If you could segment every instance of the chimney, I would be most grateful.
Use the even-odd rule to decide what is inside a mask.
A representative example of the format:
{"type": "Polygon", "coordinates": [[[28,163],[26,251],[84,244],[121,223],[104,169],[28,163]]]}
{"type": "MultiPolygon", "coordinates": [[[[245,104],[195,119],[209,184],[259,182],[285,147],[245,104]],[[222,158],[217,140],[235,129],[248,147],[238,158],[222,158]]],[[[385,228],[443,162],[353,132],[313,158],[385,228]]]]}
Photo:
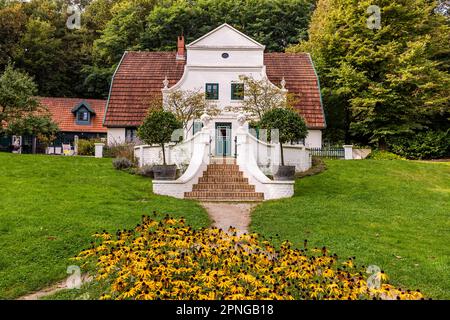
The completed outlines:
{"type": "Polygon", "coordinates": [[[180,35],[182,36],[178,36],[177,43],[177,49],[176,60],[185,60],[185,45],[184,36],[180,35]]]}

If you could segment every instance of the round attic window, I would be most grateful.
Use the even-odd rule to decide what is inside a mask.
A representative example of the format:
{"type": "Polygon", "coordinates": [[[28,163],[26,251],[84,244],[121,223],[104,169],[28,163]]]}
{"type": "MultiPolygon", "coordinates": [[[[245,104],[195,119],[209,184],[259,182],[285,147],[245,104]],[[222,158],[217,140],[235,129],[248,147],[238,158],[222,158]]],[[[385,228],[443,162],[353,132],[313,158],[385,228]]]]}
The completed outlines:
{"type": "Polygon", "coordinates": [[[227,58],[229,57],[229,54],[227,53],[222,53],[222,58],[226,59],[227,58]]]}

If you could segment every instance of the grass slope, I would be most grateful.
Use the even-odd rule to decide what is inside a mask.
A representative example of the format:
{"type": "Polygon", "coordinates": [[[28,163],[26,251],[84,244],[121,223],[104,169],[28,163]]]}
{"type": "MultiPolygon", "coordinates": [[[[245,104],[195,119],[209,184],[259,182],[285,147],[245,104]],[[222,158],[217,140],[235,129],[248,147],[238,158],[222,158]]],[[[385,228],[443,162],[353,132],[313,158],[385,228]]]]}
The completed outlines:
{"type": "Polygon", "coordinates": [[[141,214],[151,214],[153,210],[186,217],[189,224],[197,227],[209,225],[209,221],[206,212],[196,202],[155,195],[151,193],[151,180],[114,170],[111,164],[111,159],[98,159],[90,158],[0,154],[0,299],[14,298],[50,284],[67,276],[66,268],[74,262],[67,260],[89,244],[93,233],[104,229],[114,232],[118,229],[135,226],[140,220],[141,214]]]}
{"type": "Polygon", "coordinates": [[[310,248],[326,246],[343,258],[356,256],[357,263],[365,265],[376,264],[388,273],[393,284],[410,289],[419,289],[433,298],[450,298],[450,163],[429,163],[405,161],[376,161],[372,160],[354,161],[331,160],[327,162],[328,170],[316,176],[306,178],[296,181],[294,198],[266,202],[258,206],[252,216],[251,229],[264,235],[274,237],[277,242],[288,239],[298,246],[302,246],[304,239],[308,239],[310,248]]]}

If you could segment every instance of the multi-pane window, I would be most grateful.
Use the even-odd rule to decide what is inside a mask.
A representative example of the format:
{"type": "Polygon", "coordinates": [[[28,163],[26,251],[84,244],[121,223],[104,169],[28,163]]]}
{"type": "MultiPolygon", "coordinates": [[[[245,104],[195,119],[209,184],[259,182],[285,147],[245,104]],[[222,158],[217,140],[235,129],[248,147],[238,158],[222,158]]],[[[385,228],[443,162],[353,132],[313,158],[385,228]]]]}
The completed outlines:
{"type": "Polygon", "coordinates": [[[126,138],[126,142],[129,143],[137,142],[137,128],[126,128],[125,133],[126,138]]]}
{"type": "Polygon", "coordinates": [[[211,100],[218,100],[219,98],[219,84],[217,83],[206,83],[205,93],[206,97],[206,99],[211,100]]]}
{"type": "Polygon", "coordinates": [[[76,113],[76,123],[80,125],[86,125],[90,124],[90,113],[88,109],[84,107],[80,107],[76,113]]]}
{"type": "Polygon", "coordinates": [[[88,121],[89,119],[89,115],[87,111],[79,111],[78,114],[78,120],[81,121],[88,121]]]}
{"type": "Polygon", "coordinates": [[[244,84],[242,83],[232,83],[231,86],[231,100],[240,100],[244,99],[244,84]]]}

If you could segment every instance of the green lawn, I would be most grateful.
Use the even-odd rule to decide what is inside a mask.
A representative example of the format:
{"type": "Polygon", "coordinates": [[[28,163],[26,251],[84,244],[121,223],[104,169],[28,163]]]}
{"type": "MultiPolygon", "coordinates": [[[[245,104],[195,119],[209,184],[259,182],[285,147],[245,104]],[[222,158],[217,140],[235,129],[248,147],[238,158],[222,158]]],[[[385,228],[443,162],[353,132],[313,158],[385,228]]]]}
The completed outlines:
{"type": "Polygon", "coordinates": [[[298,180],[295,186],[295,197],[288,199],[264,202],[257,207],[252,217],[252,230],[275,238],[277,243],[287,238],[298,246],[302,246],[304,239],[308,239],[310,247],[321,247],[325,245],[333,252],[344,258],[355,256],[360,265],[377,265],[387,272],[393,284],[410,289],[420,289],[431,298],[450,298],[450,163],[430,163],[406,161],[375,161],[371,160],[357,161],[327,160],[328,170],[318,175],[298,180]]]}
{"type": "Polygon", "coordinates": [[[101,159],[74,157],[19,155],[0,153],[0,299],[14,298],[51,284],[66,277],[66,267],[74,263],[67,260],[89,244],[93,233],[105,229],[109,231],[135,226],[140,220],[141,214],[151,214],[153,210],[186,217],[189,224],[197,227],[209,225],[209,220],[205,211],[195,202],[154,195],[151,191],[151,180],[114,170],[111,164],[111,159],[101,159]]]}

